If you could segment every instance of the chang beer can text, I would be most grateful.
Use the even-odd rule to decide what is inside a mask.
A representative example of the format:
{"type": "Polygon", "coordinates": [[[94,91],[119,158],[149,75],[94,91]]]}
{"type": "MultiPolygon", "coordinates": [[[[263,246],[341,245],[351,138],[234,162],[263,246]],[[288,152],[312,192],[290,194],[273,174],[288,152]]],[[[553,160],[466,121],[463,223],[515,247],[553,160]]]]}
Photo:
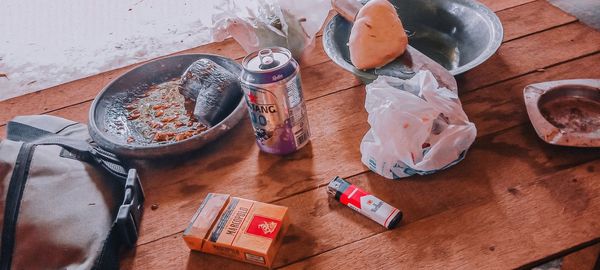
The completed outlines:
{"type": "Polygon", "coordinates": [[[245,57],[242,63],[243,67],[241,78],[242,87],[256,139],[257,144],[262,151],[275,154],[286,154],[294,152],[307,144],[310,138],[310,132],[307,114],[303,96],[298,63],[292,57],[288,49],[277,47],[271,47],[252,53],[245,57]]]}

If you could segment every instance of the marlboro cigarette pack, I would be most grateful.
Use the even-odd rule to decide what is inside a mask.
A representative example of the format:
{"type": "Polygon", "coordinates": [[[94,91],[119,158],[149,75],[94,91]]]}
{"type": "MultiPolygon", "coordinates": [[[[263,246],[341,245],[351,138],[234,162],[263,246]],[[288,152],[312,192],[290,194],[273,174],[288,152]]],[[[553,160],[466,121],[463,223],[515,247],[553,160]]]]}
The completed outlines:
{"type": "Polygon", "coordinates": [[[280,206],[234,197],[224,194],[209,193],[202,203],[190,222],[183,235],[184,240],[190,249],[203,252],[222,256],[267,267],[271,266],[288,226],[287,207],[280,206]]]}

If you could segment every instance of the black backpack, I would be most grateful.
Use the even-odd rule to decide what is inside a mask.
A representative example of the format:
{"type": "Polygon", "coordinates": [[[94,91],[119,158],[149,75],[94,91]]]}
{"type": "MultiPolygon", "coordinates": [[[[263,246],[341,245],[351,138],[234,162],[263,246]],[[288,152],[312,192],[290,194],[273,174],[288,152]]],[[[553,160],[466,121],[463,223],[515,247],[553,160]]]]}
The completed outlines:
{"type": "Polygon", "coordinates": [[[2,236],[0,244],[0,270],[15,269],[119,269],[119,252],[122,247],[132,247],[137,240],[139,224],[143,209],[144,194],[136,170],[130,169],[114,155],[95,146],[89,137],[87,126],[57,117],[43,115],[18,117],[7,123],[7,140],[0,140],[0,211],[2,236]]]}

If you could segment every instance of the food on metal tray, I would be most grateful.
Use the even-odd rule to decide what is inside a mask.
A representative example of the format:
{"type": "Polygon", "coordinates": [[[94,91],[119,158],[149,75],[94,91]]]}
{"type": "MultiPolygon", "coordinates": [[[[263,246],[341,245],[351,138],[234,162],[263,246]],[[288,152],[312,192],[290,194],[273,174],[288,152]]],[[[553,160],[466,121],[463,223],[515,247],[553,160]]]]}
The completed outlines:
{"type": "Polygon", "coordinates": [[[169,81],[151,86],[141,94],[136,96],[133,100],[123,105],[126,112],[127,124],[120,123],[121,133],[128,133],[127,143],[160,143],[181,141],[203,132],[209,127],[215,125],[226,117],[232,108],[236,106],[242,96],[238,76],[233,74],[223,67],[208,59],[203,58],[190,65],[181,78],[176,78],[169,81]],[[131,129],[136,132],[130,132],[126,129],[131,129]]]}
{"type": "Polygon", "coordinates": [[[228,114],[228,108],[232,108],[238,103],[241,96],[239,74],[233,74],[223,67],[208,59],[200,59],[189,66],[182,76],[180,92],[187,98],[195,101],[194,115],[198,120],[206,125],[211,126],[216,124],[223,120],[228,114]]]}
{"type": "Polygon", "coordinates": [[[186,110],[186,105],[190,108],[190,101],[186,101],[183,95],[179,94],[179,78],[159,84],[150,86],[144,94],[138,96],[129,103],[125,104],[124,107],[127,112],[128,127],[135,130],[138,136],[129,136],[126,142],[131,143],[137,142],[140,143],[167,142],[180,141],[189,138],[206,130],[208,128],[203,124],[198,122],[191,112],[191,110],[186,110]]]}
{"type": "Polygon", "coordinates": [[[283,237],[289,224],[286,207],[233,197],[226,194],[209,193],[202,203],[183,234],[183,238],[190,249],[231,258],[241,261],[263,266],[270,267],[282,242],[283,237]]]}
{"type": "Polygon", "coordinates": [[[404,30],[403,26],[393,5],[387,0],[372,0],[359,10],[352,28],[348,44],[350,51],[350,57],[353,65],[360,69],[368,69],[381,67],[391,62],[405,52],[408,42],[408,38],[404,30]]]}

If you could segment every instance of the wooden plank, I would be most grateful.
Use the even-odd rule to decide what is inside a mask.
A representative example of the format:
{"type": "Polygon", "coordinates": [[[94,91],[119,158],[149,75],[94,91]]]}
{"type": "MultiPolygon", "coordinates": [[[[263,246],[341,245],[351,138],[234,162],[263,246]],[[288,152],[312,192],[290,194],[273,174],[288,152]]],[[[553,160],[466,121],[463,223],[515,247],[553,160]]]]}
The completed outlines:
{"type": "Polygon", "coordinates": [[[323,96],[331,94],[344,89],[355,87],[361,84],[361,81],[353,75],[331,61],[327,61],[301,70],[303,93],[306,100],[313,100],[323,96]]]}
{"type": "Polygon", "coordinates": [[[556,28],[509,42],[503,44],[495,55],[481,65],[466,73],[459,81],[459,89],[464,93],[485,85],[489,85],[499,81],[508,79],[569,60],[600,51],[600,32],[586,26],[577,22],[556,28]]]}
{"type": "Polygon", "coordinates": [[[534,0],[505,0],[501,1],[493,0],[480,0],[479,2],[483,3],[485,5],[490,9],[495,12],[501,11],[514,7],[522,5],[528,3],[536,1],[534,0]]]}
{"type": "MultiPolygon", "coordinates": [[[[568,164],[554,163],[556,157],[562,157],[566,160],[573,161],[579,160],[580,153],[572,153],[570,149],[558,148],[545,145],[536,136],[530,127],[524,126],[517,132],[512,132],[500,138],[479,138],[467,157],[459,166],[478,167],[478,171],[470,172],[458,168],[449,170],[450,176],[446,174],[439,174],[440,179],[463,179],[487,176],[499,182],[504,178],[513,179],[513,175],[528,175],[532,177],[548,168],[568,166],[568,164]],[[527,134],[527,141],[516,145],[511,145],[513,140],[519,140],[522,134],[527,134]],[[495,155],[491,155],[485,150],[489,147],[501,150],[495,155]],[[537,147],[541,147],[546,158],[536,157],[540,154],[536,152],[537,147]],[[488,165],[482,167],[476,164],[466,165],[469,161],[480,162],[488,165]],[[509,163],[503,162],[503,158],[509,158],[509,163]],[[519,157],[520,161],[514,158],[519,157]]],[[[476,123],[478,127],[480,136],[494,132],[527,121],[521,99],[523,86],[546,78],[569,78],[575,76],[594,77],[600,75],[600,70],[594,66],[600,58],[600,54],[551,68],[545,71],[529,75],[514,82],[507,82],[503,84],[467,94],[464,100],[465,107],[476,123]],[[494,122],[488,125],[482,125],[492,120],[488,114],[481,113],[501,103],[501,97],[506,97],[510,96],[511,101],[504,104],[513,104],[500,110],[493,112],[499,116],[494,122]],[[508,119],[502,115],[509,115],[514,116],[508,119]],[[510,89],[510,91],[500,93],[504,89],[510,89]],[[476,102],[476,106],[470,107],[472,102],[476,102]],[[490,95],[497,98],[484,98],[490,95]],[[572,67],[582,67],[576,70],[572,67]],[[469,112],[469,108],[473,109],[469,112]],[[478,107],[479,111],[475,111],[478,107]]],[[[183,202],[187,196],[176,191],[171,191],[176,188],[165,187],[159,190],[161,194],[170,194],[163,200],[170,200],[177,197],[180,202],[174,207],[180,213],[185,210],[191,214],[196,206],[183,202]]],[[[159,221],[155,220],[148,222],[152,225],[143,225],[141,242],[150,241],[161,235],[168,235],[168,232],[162,232],[152,236],[158,229],[168,227],[159,221]]],[[[168,217],[169,221],[177,220],[183,224],[187,221],[185,216],[179,219],[175,217],[168,217]]],[[[599,154],[594,152],[588,154],[587,158],[593,158],[599,154]]],[[[162,199],[156,201],[164,209],[162,199]]],[[[315,223],[320,225],[328,221],[324,220],[315,223]]],[[[340,162],[344,155],[340,155],[336,162],[340,162]]],[[[148,198],[152,197],[152,192],[148,190],[148,198]]],[[[360,140],[361,132],[355,136],[360,140]]],[[[355,172],[345,172],[347,176],[355,172]]],[[[404,201],[397,205],[407,205],[404,201]]],[[[332,126],[333,130],[341,127],[332,126]]],[[[168,211],[173,206],[166,206],[168,211]]],[[[201,192],[211,188],[205,187],[201,192]]],[[[446,204],[441,204],[445,207],[451,207],[446,204]]],[[[429,198],[437,198],[441,196],[433,196],[429,198]]],[[[318,157],[318,152],[312,154],[318,157]]],[[[476,192],[469,192],[469,194],[476,194],[476,192]]],[[[507,184],[500,188],[506,188],[507,184]]],[[[299,216],[305,216],[304,212],[299,216]]],[[[449,188],[449,192],[454,190],[449,188]]],[[[339,239],[334,243],[339,243],[339,239]]]]}
{"type": "Polygon", "coordinates": [[[539,0],[530,3],[507,9],[497,14],[503,25],[510,25],[514,21],[518,22],[519,27],[506,27],[504,30],[504,42],[535,33],[554,27],[576,21],[576,18],[566,13],[544,0],[539,0]]]}
{"type": "MultiPolygon", "coordinates": [[[[499,122],[486,125],[489,121],[493,121],[493,116],[490,120],[491,116],[483,113],[478,113],[477,108],[479,108],[479,112],[484,112],[490,108],[494,108],[498,103],[502,103],[501,99],[487,99],[476,91],[473,98],[468,98],[472,95],[467,95],[464,97],[466,110],[472,117],[479,128],[479,135],[489,134],[491,130],[495,131],[499,129],[503,129],[511,125],[516,125],[523,122],[527,119],[520,101],[517,101],[520,97],[521,86],[512,86],[505,89],[511,88],[512,94],[509,94],[515,102],[508,102],[503,104],[512,104],[511,108],[506,106],[504,111],[494,111],[498,116],[507,115],[515,115],[521,117],[510,118],[508,122],[504,123],[507,120],[500,117],[495,121],[499,122]],[[474,108],[470,106],[472,100],[479,102],[474,108]]],[[[229,136],[210,149],[208,153],[201,153],[195,157],[203,157],[204,164],[217,164],[229,161],[230,165],[244,167],[252,167],[252,165],[247,165],[239,164],[235,159],[235,150],[253,148],[252,144],[247,142],[252,141],[251,135],[246,134],[249,127],[247,123],[244,126],[236,128],[229,136]],[[224,152],[232,152],[233,158],[228,159],[218,155],[213,155],[217,149],[221,149],[222,146],[224,152]]],[[[562,65],[549,69],[545,72],[539,73],[552,78],[564,70],[571,70],[572,74],[566,73],[570,76],[576,76],[576,72],[582,72],[578,75],[593,77],[598,75],[597,69],[585,67],[592,65],[598,60],[598,56],[595,57],[585,58],[571,63],[570,68],[566,65],[562,65]],[[577,69],[572,68],[573,66],[582,67],[581,71],[577,69]]],[[[364,171],[365,169],[358,161],[359,154],[355,148],[352,155],[341,155],[335,159],[330,159],[338,162],[340,157],[344,157],[347,160],[351,160],[356,164],[349,170],[341,170],[337,172],[346,175],[350,175],[364,171]]],[[[343,105],[349,105],[341,101],[338,106],[331,106],[331,103],[326,103],[316,107],[321,109],[315,111],[317,115],[326,115],[328,109],[343,112],[343,105]]],[[[348,121],[349,124],[342,126],[333,124],[328,126],[327,123],[330,120],[332,124],[337,122],[333,119],[326,119],[317,118],[326,122],[320,125],[324,129],[327,127],[334,130],[351,130],[355,123],[348,121]]],[[[161,187],[168,184],[169,181],[159,179],[162,177],[151,177],[145,184],[148,191],[153,187],[161,187]]],[[[350,134],[353,142],[352,145],[357,145],[366,129],[366,124],[358,125],[359,131],[350,134]]],[[[320,158],[315,160],[319,163],[324,163],[320,170],[323,175],[327,175],[328,166],[332,168],[331,161],[327,162],[328,155],[324,159],[320,158]]],[[[354,96],[350,95],[343,96],[338,99],[342,100],[359,100],[356,106],[362,104],[362,94],[357,92],[354,96]]],[[[503,90],[504,86],[499,86],[496,91],[494,88],[488,89],[482,89],[480,93],[489,93],[489,95],[499,97],[506,97],[508,94],[496,95],[492,95],[497,91],[503,90]]],[[[84,109],[74,109],[71,115],[65,115],[69,118],[83,121],[86,119],[76,119],[76,115],[83,116],[80,112],[84,109]]],[[[534,75],[529,79],[519,83],[523,85],[540,80],[540,77],[534,75]]],[[[188,179],[186,186],[193,186],[194,180],[194,168],[192,168],[192,173],[188,177],[193,179],[188,179]]],[[[146,238],[150,239],[164,235],[168,235],[168,233],[154,235],[149,233],[146,238]]],[[[349,119],[364,121],[364,115],[356,116],[349,119]]],[[[189,160],[190,166],[194,166],[194,157],[184,158],[189,160]]],[[[337,150],[326,146],[329,142],[324,144],[324,151],[337,150]]],[[[185,205],[185,199],[191,197],[195,194],[189,194],[189,196],[182,196],[181,199],[185,205]]],[[[165,168],[165,166],[158,167],[168,169],[176,165],[171,164],[165,168]]],[[[197,177],[203,177],[203,173],[196,173],[197,177]]],[[[253,150],[253,155],[257,156],[257,151],[253,150]]],[[[147,227],[148,231],[153,231],[152,227],[147,227]]],[[[172,179],[165,174],[165,179],[172,179]]],[[[162,209],[170,209],[163,205],[162,209]]],[[[315,156],[322,152],[317,153],[311,153],[315,156]]],[[[243,174],[238,177],[243,180],[243,174]]],[[[193,209],[193,204],[187,209],[193,209]]],[[[243,164],[257,164],[249,162],[243,164]]],[[[313,112],[310,106],[309,111],[313,112]]],[[[226,178],[227,174],[221,177],[226,178]]],[[[202,167],[199,167],[200,171],[202,171],[202,167]]],[[[285,163],[285,159],[281,161],[285,163]]],[[[176,194],[172,196],[180,196],[176,194]]],[[[337,99],[332,97],[332,100],[337,99]]],[[[167,171],[172,173],[172,170],[167,171]]],[[[150,221],[151,224],[155,222],[150,221]]]]}
{"type": "MultiPolygon", "coordinates": [[[[251,177],[255,173],[242,172],[238,176],[230,177],[229,173],[222,175],[217,171],[216,173],[207,175],[203,173],[204,168],[209,168],[206,164],[211,165],[223,164],[224,168],[217,168],[221,171],[230,170],[226,165],[252,168],[254,164],[261,164],[254,159],[241,164],[235,157],[236,150],[243,149],[246,153],[249,148],[253,150],[250,156],[254,157],[259,156],[259,160],[266,157],[262,157],[251,143],[252,139],[251,135],[246,131],[250,129],[247,122],[242,126],[237,128],[224,139],[218,142],[216,146],[209,148],[208,153],[205,152],[195,156],[182,158],[182,160],[187,160],[188,165],[182,167],[189,167],[184,170],[191,173],[183,176],[183,178],[188,178],[182,188],[170,187],[176,191],[167,192],[163,187],[169,183],[167,179],[172,180],[168,175],[174,171],[170,169],[178,164],[169,164],[165,166],[159,166],[158,170],[166,169],[165,172],[157,176],[150,172],[147,173],[154,176],[149,178],[145,177],[145,186],[148,193],[149,203],[158,203],[162,205],[161,209],[171,210],[175,212],[184,207],[192,212],[195,206],[193,202],[199,195],[192,192],[189,194],[179,194],[182,190],[193,189],[199,186],[202,188],[197,192],[206,192],[215,185],[206,186],[201,183],[196,183],[195,178],[231,178],[235,179],[234,186],[236,182],[244,182],[245,178],[251,177]],[[154,199],[150,190],[154,187],[160,188],[158,198],[154,199]],[[170,200],[177,197],[179,202],[173,206],[162,202],[164,200],[170,200]],[[225,157],[216,154],[219,149],[225,153],[230,152],[234,155],[225,157]],[[203,165],[194,165],[198,157],[202,157],[203,165]],[[168,194],[162,198],[163,194],[168,194]]],[[[313,185],[322,184],[324,180],[332,175],[331,168],[335,166],[330,162],[338,163],[341,157],[348,161],[352,161],[355,164],[348,170],[341,169],[333,172],[345,175],[350,175],[361,172],[366,170],[359,161],[359,154],[356,148],[352,150],[349,155],[343,153],[348,153],[348,149],[342,149],[341,154],[332,158],[331,155],[322,157],[321,153],[330,151],[335,153],[338,148],[332,148],[327,146],[333,142],[329,140],[319,146],[313,153],[307,154],[301,154],[305,156],[312,154],[317,164],[324,164],[316,172],[320,172],[325,177],[319,178],[316,176],[304,176],[322,181],[313,185]]],[[[319,129],[326,129],[326,127],[335,131],[340,130],[344,131],[349,129],[347,136],[343,141],[352,141],[351,145],[358,145],[363,134],[367,127],[364,123],[364,116],[360,107],[361,114],[357,115],[349,111],[347,112],[354,116],[347,117],[364,124],[357,124],[349,120],[343,125],[336,124],[335,117],[331,118],[326,118],[318,117],[317,123],[321,123],[319,129]],[[358,127],[358,132],[351,129],[358,127]]],[[[511,125],[515,125],[527,121],[523,109],[520,102],[515,101],[515,108],[509,107],[504,111],[504,115],[508,114],[516,115],[521,117],[505,123],[501,120],[495,124],[482,127],[482,125],[491,120],[484,118],[477,118],[480,114],[475,111],[469,112],[469,115],[475,115],[475,121],[479,129],[479,134],[489,134],[488,129],[503,129],[511,125]]],[[[313,102],[309,102],[309,111],[314,112],[318,115],[327,115],[329,110],[338,111],[341,115],[344,111],[344,106],[348,106],[348,103],[342,100],[356,100],[356,106],[362,104],[363,94],[355,91],[353,95],[346,95],[335,97],[330,97],[331,100],[338,100],[337,106],[329,102],[311,107],[313,102]]],[[[161,223],[152,220],[149,216],[154,215],[149,212],[146,217],[149,225],[144,225],[142,237],[140,243],[174,232],[177,228],[172,231],[156,231],[156,229],[162,227],[161,223]],[[153,224],[157,225],[155,228],[153,224]]],[[[569,64],[570,70],[574,71],[573,66],[584,67],[597,61],[598,57],[590,57],[590,59],[582,59],[569,64]]],[[[561,70],[569,70],[569,68],[562,65],[548,70],[542,74],[553,77],[556,72],[560,73],[561,70]]],[[[487,103],[478,104],[478,108],[482,111],[495,106],[494,104],[502,101],[493,99],[487,103]]],[[[478,98],[469,98],[470,94],[465,96],[465,108],[468,109],[472,100],[483,101],[483,97],[480,97],[478,92],[475,92],[478,98]]],[[[594,72],[593,68],[583,68],[580,75],[589,75],[591,78],[599,73],[584,73],[587,72],[594,72]]],[[[514,99],[520,98],[520,87],[513,87],[512,94],[514,99]]],[[[302,164],[311,164],[311,162],[296,162],[295,168],[307,167],[302,164]]],[[[537,81],[538,77],[532,75],[529,81],[520,82],[524,84],[537,81]]],[[[260,181],[266,181],[264,175],[259,174],[257,177],[260,181]]],[[[285,159],[278,161],[278,164],[272,166],[279,166],[286,163],[285,159]]],[[[68,117],[73,118],[82,109],[73,110],[74,115],[68,117]]],[[[483,93],[487,91],[492,94],[496,91],[492,88],[491,90],[482,89],[483,93]]],[[[294,178],[288,180],[296,179],[304,184],[302,177],[294,178]]],[[[539,143],[531,131],[533,141],[539,143]]],[[[161,219],[161,215],[156,215],[155,219],[161,219]]],[[[304,188],[309,188],[311,183],[308,185],[301,186],[304,188]]],[[[282,172],[294,172],[294,169],[282,172]]],[[[507,93],[502,95],[495,95],[506,97],[507,93]]],[[[498,115],[503,115],[497,110],[498,115]]],[[[300,190],[292,190],[293,193],[300,190]]],[[[311,119],[311,123],[316,121],[311,119]]],[[[517,167],[515,170],[519,171],[517,167]]]]}
{"type": "Polygon", "coordinates": [[[568,255],[564,257],[561,266],[561,270],[593,270],[596,263],[597,259],[600,254],[600,244],[596,244],[581,250],[568,255]]]}
{"type": "MultiPolygon", "coordinates": [[[[524,142],[514,143],[515,138],[521,139],[523,133],[527,131],[528,127],[518,127],[507,133],[478,140],[476,145],[471,149],[468,158],[456,168],[433,175],[396,181],[384,179],[372,173],[363,174],[348,179],[353,183],[373,193],[392,204],[400,207],[405,213],[403,226],[460,206],[485,204],[494,199],[497,194],[506,193],[509,187],[523,184],[541,174],[553,173],[575,162],[595,159],[600,154],[598,150],[575,152],[568,149],[542,145],[541,153],[532,164],[530,154],[539,151],[535,135],[525,138],[524,142]],[[505,151],[507,147],[515,150],[505,151]]],[[[288,264],[382,232],[383,228],[336,202],[329,203],[323,186],[316,189],[281,200],[276,203],[289,207],[294,226],[284,239],[284,244],[276,261],[277,266],[288,264]]],[[[157,268],[169,268],[171,263],[194,265],[212,265],[224,267],[228,264],[228,260],[212,258],[212,256],[190,253],[185,246],[179,234],[136,247],[135,258],[129,257],[125,262],[143,270],[151,266],[157,268]],[[155,254],[161,254],[160,258],[156,258],[155,254]]],[[[177,230],[182,230],[198,205],[177,207],[177,215],[167,216],[165,212],[158,214],[163,216],[164,221],[156,220],[152,226],[173,228],[173,224],[181,224],[177,230]]],[[[162,191],[166,194],[171,193],[168,187],[162,191]]],[[[195,203],[200,204],[201,199],[199,195],[195,203]]]]}
{"type": "MultiPolygon", "coordinates": [[[[232,167],[253,168],[247,164],[255,162],[254,158],[230,164],[231,167],[217,168],[210,172],[205,172],[204,166],[182,165],[183,169],[176,171],[187,180],[176,185],[166,185],[158,187],[164,175],[173,175],[173,170],[144,172],[144,179],[155,183],[145,183],[148,202],[161,204],[160,211],[148,212],[144,218],[140,243],[147,242],[176,232],[180,230],[166,225],[170,223],[185,224],[186,220],[192,215],[202,197],[208,192],[222,192],[264,201],[270,201],[324,184],[335,175],[350,175],[366,171],[365,167],[360,164],[358,146],[363,133],[354,134],[356,143],[324,148],[313,147],[313,161],[324,163],[328,171],[318,168],[307,175],[300,168],[310,170],[310,166],[301,166],[310,162],[306,160],[279,161],[281,167],[291,167],[291,169],[278,168],[270,169],[278,175],[271,178],[284,177],[288,180],[269,181],[267,176],[246,170],[246,176],[231,177],[245,172],[224,172],[232,167]],[[352,148],[344,151],[352,153],[352,159],[343,157],[334,158],[333,163],[343,163],[354,170],[336,167],[322,158],[324,152],[333,152],[342,148],[352,148]],[[304,175],[293,175],[299,171],[304,175]],[[352,144],[357,147],[347,147],[352,144]],[[149,179],[146,175],[153,175],[149,179]]],[[[473,178],[480,177],[496,181],[508,181],[515,175],[532,177],[557,167],[565,166],[597,157],[600,152],[592,151],[573,152],[569,149],[549,147],[539,140],[529,126],[526,125],[507,134],[478,138],[465,161],[455,168],[431,178],[436,179],[445,178],[452,179],[473,178]]],[[[209,163],[214,163],[211,158],[207,158],[209,163]]],[[[233,159],[230,157],[222,157],[221,159],[233,159]]],[[[232,148],[241,146],[236,143],[232,148]]]]}
{"type": "MultiPolygon", "coordinates": [[[[40,91],[0,102],[0,126],[4,126],[8,120],[18,115],[39,114],[46,113],[87,101],[92,100],[99,91],[107,84],[115,78],[129,70],[144,63],[137,64],[110,71],[50,88],[40,91]],[[31,100],[36,100],[36,102],[31,102],[31,100]]],[[[232,58],[239,59],[246,54],[239,45],[232,39],[228,39],[222,42],[209,44],[181,52],[176,53],[171,55],[186,53],[209,53],[220,54],[232,58]]],[[[321,36],[315,40],[315,47],[312,54],[301,62],[302,67],[307,67],[329,61],[329,59],[323,50],[321,36]]],[[[505,30],[526,28],[528,26],[520,24],[520,20],[510,20],[504,21],[505,30]]],[[[507,1],[507,7],[509,7],[531,1],[516,0],[514,1],[507,1]]],[[[521,8],[509,11],[514,13],[529,12],[528,9],[521,8]]],[[[549,23],[548,26],[555,26],[562,22],[559,20],[553,24],[549,23]]],[[[495,2],[490,1],[493,10],[497,8],[495,2]]],[[[536,16],[544,16],[545,10],[536,16]]],[[[502,16],[502,12],[498,14],[502,16]]]]}
{"type": "MultiPolygon", "coordinates": [[[[599,54],[581,59],[520,78],[514,82],[510,81],[505,83],[465,95],[463,99],[467,112],[477,124],[480,136],[504,129],[508,126],[526,122],[527,118],[521,100],[523,85],[547,79],[564,79],[581,76],[586,77],[597,77],[600,73],[596,64],[600,58],[599,54]],[[494,113],[500,116],[495,119],[489,114],[481,113],[499,105],[512,104],[511,106],[496,110],[494,113]],[[502,97],[509,98],[509,102],[502,103],[502,97]],[[490,121],[494,122],[486,125],[490,121]],[[502,91],[507,89],[511,91],[502,91]]],[[[561,165],[551,162],[556,157],[563,157],[568,154],[567,160],[577,160],[578,153],[569,153],[570,149],[557,148],[562,152],[546,152],[547,159],[534,158],[536,150],[530,145],[553,149],[556,147],[548,146],[539,141],[530,127],[523,127],[520,131],[511,133],[502,140],[496,142],[502,145],[507,146],[521,134],[528,134],[528,141],[522,146],[515,146],[513,154],[520,156],[526,161],[532,159],[540,163],[526,165],[521,161],[517,165],[499,162],[495,156],[489,156],[481,147],[494,144],[492,142],[498,139],[483,140],[479,138],[464,163],[481,160],[489,165],[490,169],[496,168],[496,171],[490,171],[484,175],[493,175],[498,178],[510,178],[514,175],[527,175],[534,176],[549,166],[563,167],[568,164],[561,165]],[[528,166],[525,170],[522,166],[528,166]]],[[[152,228],[145,226],[142,230],[142,236],[141,243],[169,234],[164,232],[151,236],[155,233],[157,228],[169,227],[159,221],[150,221],[152,228]]],[[[168,194],[173,193],[163,200],[177,197],[180,203],[173,208],[180,212],[186,209],[191,214],[196,206],[182,202],[186,196],[173,191],[168,187],[161,189],[161,194],[168,194]]],[[[442,178],[456,179],[474,177],[469,174],[451,176],[441,175],[442,178]]],[[[509,155],[512,160],[511,147],[496,147],[507,151],[497,155],[509,155]]],[[[182,217],[178,222],[185,223],[187,217],[182,217]]],[[[348,129],[335,126],[331,126],[332,129],[348,129]]],[[[155,201],[162,205],[162,198],[155,201]]],[[[170,217],[169,220],[177,220],[177,217],[170,217]]],[[[361,132],[355,136],[360,140],[361,132]]],[[[327,221],[320,221],[315,224],[322,224],[327,221]]],[[[345,172],[348,176],[354,172],[345,172]]],[[[202,192],[211,188],[205,187],[202,192]]],[[[313,156],[318,156],[318,153],[313,153],[313,156]]],[[[339,155],[340,159],[346,155],[339,155]]],[[[401,202],[397,205],[406,205],[401,202]]],[[[350,100],[353,98],[341,98],[350,100]]],[[[598,153],[592,153],[592,157],[598,153]]],[[[451,169],[452,172],[459,169],[451,169]]],[[[341,170],[336,173],[343,173],[341,170]]],[[[459,166],[463,166],[462,162],[459,166]]]]}
{"type": "Polygon", "coordinates": [[[516,268],[535,260],[542,260],[547,257],[560,252],[567,247],[575,247],[591,240],[599,241],[600,225],[596,220],[600,212],[600,187],[597,183],[600,159],[577,167],[543,177],[533,183],[525,183],[494,194],[490,202],[479,205],[470,205],[451,209],[438,215],[340,247],[292,265],[285,269],[324,269],[367,268],[371,267],[392,269],[396,268],[419,269],[423,268],[442,269],[503,269],[516,268]],[[344,260],[349,254],[353,256],[351,260],[344,260]]]}
{"type": "Polygon", "coordinates": [[[524,105],[523,96],[523,90],[526,85],[546,81],[586,78],[600,78],[600,53],[597,54],[572,61],[533,73],[511,80],[484,88],[477,91],[466,93],[461,96],[461,100],[465,111],[471,120],[476,124],[478,131],[478,135],[487,134],[497,132],[505,128],[508,123],[516,124],[523,123],[523,120],[528,118],[524,105]]]}

